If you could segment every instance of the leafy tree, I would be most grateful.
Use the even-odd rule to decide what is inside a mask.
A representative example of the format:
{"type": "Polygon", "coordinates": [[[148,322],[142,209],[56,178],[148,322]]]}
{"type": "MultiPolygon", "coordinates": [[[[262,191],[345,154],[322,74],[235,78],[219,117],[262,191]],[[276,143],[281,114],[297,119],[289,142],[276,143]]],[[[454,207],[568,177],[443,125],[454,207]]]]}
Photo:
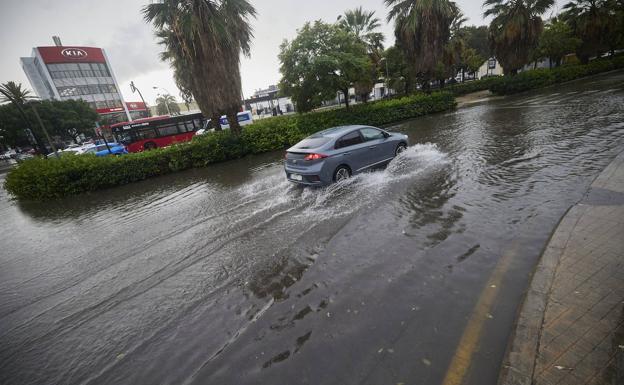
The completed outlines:
{"type": "Polygon", "coordinates": [[[572,29],[574,35],[582,40],[576,51],[577,55],[582,63],[586,64],[592,56],[597,56],[601,53],[610,49],[617,44],[618,36],[617,37],[618,22],[612,7],[613,2],[609,0],[574,0],[565,5],[561,17],[572,29]]]}
{"type": "Polygon", "coordinates": [[[384,51],[383,56],[388,71],[386,82],[389,88],[401,93],[408,94],[414,89],[415,84],[415,80],[412,76],[403,52],[398,46],[392,46],[384,51]]]}
{"type": "Polygon", "coordinates": [[[477,72],[486,59],[478,53],[477,49],[471,48],[466,48],[462,53],[462,60],[465,65],[465,70],[469,72],[469,73],[473,73],[477,72]]]}
{"type": "Polygon", "coordinates": [[[463,26],[460,32],[464,38],[467,48],[474,49],[479,56],[486,59],[492,56],[490,45],[488,38],[488,26],[463,26]]]}
{"type": "Polygon", "coordinates": [[[447,0],[384,0],[386,5],[391,8],[388,15],[388,21],[395,19],[395,33],[398,46],[402,49],[412,74],[411,78],[421,78],[424,88],[428,88],[430,80],[435,77],[435,72],[445,53],[445,49],[450,37],[450,27],[458,12],[458,8],[454,2],[447,0]]]}
{"type": "MultiPolygon", "coordinates": [[[[84,100],[69,100],[63,101],[52,100],[36,101],[31,101],[24,110],[27,121],[32,122],[37,121],[31,105],[36,106],[39,115],[50,136],[60,138],[65,141],[76,140],[81,134],[92,136],[94,132],[95,122],[99,119],[97,114],[84,100]]],[[[37,126],[28,127],[24,122],[24,118],[15,104],[0,105],[0,135],[4,144],[12,146],[24,146],[27,142],[27,138],[24,132],[24,128],[30,128],[35,132],[37,126]]]]}
{"type": "Polygon", "coordinates": [[[168,94],[159,96],[156,100],[157,106],[157,113],[160,115],[169,115],[167,114],[176,115],[180,115],[180,109],[176,99],[174,96],[168,94]]]}
{"type": "Polygon", "coordinates": [[[514,75],[520,69],[529,62],[533,50],[537,47],[539,37],[543,29],[543,22],[540,16],[554,5],[554,0],[485,0],[484,5],[487,9],[484,14],[485,17],[493,16],[489,31],[489,39],[495,55],[501,64],[506,74],[514,75]]]}
{"type": "Polygon", "coordinates": [[[320,20],[313,23],[306,23],[298,32],[297,36],[291,41],[284,41],[280,48],[279,60],[281,64],[280,69],[282,76],[280,87],[284,94],[292,97],[299,111],[304,112],[309,111],[321,105],[323,101],[334,98],[337,91],[341,91],[345,96],[346,107],[349,108],[349,98],[348,90],[355,82],[366,79],[371,68],[371,63],[367,53],[366,46],[353,34],[336,25],[327,24],[320,20]]]}
{"type": "Polygon", "coordinates": [[[566,54],[573,53],[582,42],[581,40],[573,36],[573,32],[569,25],[562,21],[554,19],[551,23],[547,24],[541,36],[540,37],[538,51],[540,56],[549,58],[549,65],[551,69],[554,63],[555,66],[560,66],[563,58],[566,54]]]}
{"type": "MultiPolygon", "coordinates": [[[[47,153],[46,147],[42,143],[32,125],[26,113],[26,104],[30,99],[34,99],[30,92],[22,87],[21,82],[20,84],[10,81],[0,85],[0,103],[5,103],[9,102],[15,109],[21,117],[22,133],[25,138],[26,132],[30,130],[28,136],[39,149],[40,153],[47,153]]],[[[10,128],[5,127],[0,130],[2,132],[5,139],[14,142],[18,140],[19,134],[10,128]]]]}
{"type": "Polygon", "coordinates": [[[25,132],[25,128],[31,128],[24,121],[24,119],[17,107],[13,104],[4,104],[0,106],[0,144],[11,147],[26,146],[30,143],[25,132]]]}
{"type": "Polygon", "coordinates": [[[240,70],[240,52],[249,56],[250,42],[253,36],[249,20],[256,15],[255,9],[248,0],[162,0],[143,7],[144,19],[153,24],[160,41],[165,47],[165,59],[169,60],[176,74],[176,81],[182,88],[191,92],[205,116],[219,117],[223,114],[227,115],[232,131],[238,135],[241,130],[237,117],[242,101],[242,94],[240,70]]]}

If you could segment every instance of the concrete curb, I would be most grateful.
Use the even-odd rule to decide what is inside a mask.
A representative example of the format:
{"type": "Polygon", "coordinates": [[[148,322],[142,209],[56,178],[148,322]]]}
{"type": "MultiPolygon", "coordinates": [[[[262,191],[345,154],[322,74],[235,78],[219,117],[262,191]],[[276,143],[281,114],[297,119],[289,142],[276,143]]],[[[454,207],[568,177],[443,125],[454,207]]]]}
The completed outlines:
{"type": "MultiPolygon", "coordinates": [[[[498,385],[531,385],[532,383],[546,308],[550,295],[555,273],[559,264],[561,256],[579,220],[587,210],[587,205],[580,202],[570,208],[563,217],[550,238],[532,277],[531,282],[517,317],[513,332],[510,338],[505,356],[502,363],[498,381],[498,385]]],[[[597,188],[602,188],[624,157],[623,151],[607,166],[593,182],[588,192],[597,188]]]]}

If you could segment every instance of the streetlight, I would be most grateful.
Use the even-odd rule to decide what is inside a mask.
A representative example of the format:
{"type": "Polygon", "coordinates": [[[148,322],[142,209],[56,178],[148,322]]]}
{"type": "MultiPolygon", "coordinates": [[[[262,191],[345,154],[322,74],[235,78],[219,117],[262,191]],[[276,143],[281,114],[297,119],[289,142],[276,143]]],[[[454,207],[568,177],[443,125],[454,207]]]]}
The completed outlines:
{"type": "Polygon", "coordinates": [[[384,80],[386,90],[385,90],[387,95],[389,95],[389,90],[388,81],[389,75],[388,66],[388,62],[386,58],[384,57],[383,57],[379,60],[385,62],[386,72],[386,76],[384,80]]]}
{"type": "MultiPolygon", "coordinates": [[[[160,89],[164,90],[167,94],[165,95],[171,95],[171,93],[166,89],[162,87],[153,86],[152,88],[155,90],[160,89]]],[[[170,116],[172,115],[169,107],[169,103],[168,103],[167,99],[165,99],[165,103],[168,113],[170,116]]],[[[157,95],[160,96],[160,94],[157,95]]]]}
{"type": "Polygon", "coordinates": [[[140,91],[135,85],[133,81],[131,81],[130,84],[131,89],[134,94],[135,90],[139,95],[146,109],[147,115],[147,117],[150,117],[150,111],[148,106],[143,97],[141,92],[140,91]]]}

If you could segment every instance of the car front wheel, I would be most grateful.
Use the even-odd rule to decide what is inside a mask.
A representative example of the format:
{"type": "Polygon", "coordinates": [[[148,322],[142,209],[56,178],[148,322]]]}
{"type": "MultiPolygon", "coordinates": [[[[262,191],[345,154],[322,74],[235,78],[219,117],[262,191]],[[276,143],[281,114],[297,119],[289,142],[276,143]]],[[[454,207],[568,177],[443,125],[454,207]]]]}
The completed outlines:
{"type": "Polygon", "coordinates": [[[407,148],[406,144],[402,143],[400,143],[397,147],[395,151],[395,156],[399,156],[398,155],[406,150],[407,150],[407,148]]]}

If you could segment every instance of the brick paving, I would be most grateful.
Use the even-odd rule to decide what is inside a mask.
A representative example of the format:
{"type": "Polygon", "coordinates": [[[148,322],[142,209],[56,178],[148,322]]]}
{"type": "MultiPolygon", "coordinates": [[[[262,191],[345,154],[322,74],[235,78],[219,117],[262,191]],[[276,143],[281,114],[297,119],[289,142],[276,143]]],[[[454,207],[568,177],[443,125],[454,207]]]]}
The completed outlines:
{"type": "Polygon", "coordinates": [[[518,324],[503,366],[500,383],[506,385],[624,385],[624,152],[608,166],[594,182],[588,196],[580,203],[570,209],[557,228],[543,254],[518,320],[518,324]]]}

